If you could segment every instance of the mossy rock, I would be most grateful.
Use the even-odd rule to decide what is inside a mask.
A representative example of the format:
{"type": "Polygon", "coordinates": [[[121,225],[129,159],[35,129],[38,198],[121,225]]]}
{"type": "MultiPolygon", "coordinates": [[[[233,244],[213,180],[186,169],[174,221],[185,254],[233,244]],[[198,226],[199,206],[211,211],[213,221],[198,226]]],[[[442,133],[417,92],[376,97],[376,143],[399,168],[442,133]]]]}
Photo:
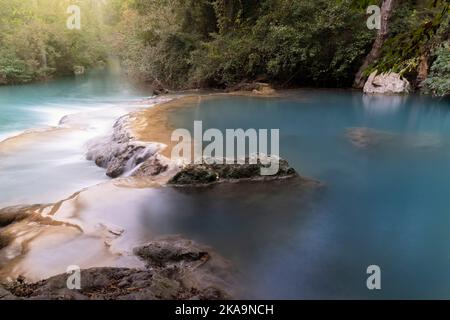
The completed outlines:
{"type": "Polygon", "coordinates": [[[251,179],[258,180],[267,180],[298,175],[293,167],[290,167],[287,161],[282,159],[279,160],[279,170],[274,176],[265,176],[261,175],[261,169],[265,166],[259,162],[255,164],[250,164],[247,158],[244,164],[193,164],[187,166],[170,179],[168,184],[173,185],[204,185],[219,182],[230,181],[247,180],[251,179]]]}

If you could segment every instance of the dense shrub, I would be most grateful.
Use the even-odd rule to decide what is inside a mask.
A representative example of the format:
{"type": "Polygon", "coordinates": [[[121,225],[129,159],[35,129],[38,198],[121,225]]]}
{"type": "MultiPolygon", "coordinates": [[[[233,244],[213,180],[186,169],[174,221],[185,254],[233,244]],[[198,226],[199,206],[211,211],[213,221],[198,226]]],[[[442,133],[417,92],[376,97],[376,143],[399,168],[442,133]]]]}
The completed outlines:
{"type": "Polygon", "coordinates": [[[351,85],[353,75],[370,46],[374,33],[366,28],[365,8],[355,7],[355,1],[347,0],[334,1],[320,0],[293,1],[287,0],[244,1],[232,0],[208,0],[194,1],[186,0],[156,1],[134,0],[125,13],[121,30],[125,30],[122,39],[118,44],[126,65],[131,73],[147,80],[157,79],[173,87],[210,86],[227,86],[243,80],[262,78],[283,84],[300,84],[343,86],[351,85]]]}
{"type": "Polygon", "coordinates": [[[450,46],[448,42],[437,49],[435,53],[436,59],[431,67],[431,71],[428,78],[423,82],[423,91],[426,93],[431,93],[438,96],[450,96],[450,46]]]}
{"type": "Polygon", "coordinates": [[[69,16],[66,11],[69,5],[74,3],[68,0],[0,0],[0,84],[21,83],[44,79],[57,75],[72,73],[75,65],[90,67],[107,58],[107,52],[102,24],[95,9],[90,0],[81,0],[76,3],[82,8],[81,20],[82,24],[82,30],[69,30],[66,26],[66,21],[69,16]]]}

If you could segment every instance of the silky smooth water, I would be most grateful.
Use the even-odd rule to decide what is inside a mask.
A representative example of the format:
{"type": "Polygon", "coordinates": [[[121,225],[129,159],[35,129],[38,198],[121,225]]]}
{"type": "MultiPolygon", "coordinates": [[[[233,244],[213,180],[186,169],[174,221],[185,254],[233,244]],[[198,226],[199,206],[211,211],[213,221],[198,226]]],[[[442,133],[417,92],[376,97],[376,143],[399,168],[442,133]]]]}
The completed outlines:
{"type": "Polygon", "coordinates": [[[198,107],[181,109],[172,117],[175,126],[191,129],[194,120],[202,120],[204,129],[248,128],[263,129],[279,128],[281,155],[304,176],[316,178],[326,184],[326,188],[306,207],[301,197],[303,189],[288,186],[264,189],[247,186],[235,186],[223,192],[222,187],[193,194],[173,210],[178,231],[213,245],[226,255],[235,259],[241,267],[252,297],[263,298],[450,298],[450,113],[450,101],[418,96],[398,97],[370,97],[354,91],[320,90],[303,90],[286,93],[282,98],[221,97],[204,100],[198,107]],[[352,144],[347,135],[348,129],[356,127],[370,128],[374,143],[362,147],[352,144]],[[381,269],[381,290],[369,291],[366,286],[366,270],[369,265],[378,265],[381,269]],[[186,211],[190,219],[184,219],[186,211]]]}
{"type": "Polygon", "coordinates": [[[70,114],[113,106],[143,97],[149,93],[143,89],[136,88],[123,79],[113,70],[92,72],[88,75],[79,77],[70,77],[48,82],[14,86],[0,86],[0,140],[27,129],[45,126],[56,126],[63,116],[70,114]]]}
{"type": "Polygon", "coordinates": [[[50,82],[16,86],[0,86],[0,206],[34,203],[43,203],[56,201],[86,187],[106,180],[104,171],[85,159],[85,144],[92,138],[109,133],[117,118],[137,108],[146,94],[145,89],[135,88],[120,77],[117,71],[111,70],[92,72],[85,76],[68,78],[50,82]]]}
{"type": "MultiPolygon", "coordinates": [[[[412,95],[405,97],[367,97],[358,92],[333,90],[301,90],[287,92],[277,98],[261,98],[225,96],[204,99],[198,106],[177,109],[170,119],[176,128],[192,128],[193,120],[202,120],[204,128],[280,129],[281,155],[304,176],[318,179],[326,185],[324,189],[312,191],[294,182],[224,184],[202,189],[176,189],[172,188],[142,189],[120,188],[113,192],[94,194],[91,206],[86,207],[86,217],[107,219],[126,229],[124,237],[147,240],[158,234],[180,234],[211,246],[234,264],[239,273],[244,297],[267,298],[450,298],[450,169],[450,105],[448,101],[412,95]],[[369,291],[366,286],[366,268],[373,264],[381,267],[381,290],[369,291]],[[368,128],[368,143],[365,147],[353,144],[348,136],[348,128],[368,128]]],[[[0,201],[1,205],[54,201],[82,188],[104,180],[104,170],[85,160],[83,146],[89,138],[109,130],[117,117],[131,110],[126,107],[147,94],[133,89],[117,77],[95,76],[15,87],[0,87],[0,132],[10,136],[13,132],[35,127],[56,126],[63,115],[73,113],[71,130],[60,134],[45,135],[0,154],[0,201]]],[[[63,253],[55,251],[50,262],[41,258],[39,268],[44,268],[63,253]]],[[[67,250],[64,257],[73,264],[80,262],[67,256],[67,250]]]]}

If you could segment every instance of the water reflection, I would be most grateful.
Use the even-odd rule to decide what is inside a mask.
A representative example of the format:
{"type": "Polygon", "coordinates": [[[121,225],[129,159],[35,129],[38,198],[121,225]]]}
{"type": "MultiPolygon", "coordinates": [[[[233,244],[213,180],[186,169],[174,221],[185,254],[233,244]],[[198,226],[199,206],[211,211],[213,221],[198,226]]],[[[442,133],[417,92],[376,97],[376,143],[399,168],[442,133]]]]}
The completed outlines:
{"type": "MultiPolygon", "coordinates": [[[[202,120],[205,128],[280,128],[280,142],[281,154],[295,168],[304,175],[317,178],[326,183],[327,189],[314,211],[303,221],[293,219],[292,223],[280,223],[280,234],[285,228],[292,238],[280,245],[272,241],[273,246],[264,248],[263,258],[249,268],[257,281],[256,297],[295,298],[410,298],[450,297],[450,277],[447,271],[450,266],[450,222],[447,210],[450,205],[450,172],[447,167],[450,160],[450,142],[449,101],[414,95],[406,96],[367,96],[351,91],[311,90],[299,92],[287,98],[264,103],[262,110],[259,100],[239,97],[228,97],[204,102],[193,112],[184,111],[173,116],[174,123],[181,127],[188,127],[195,120],[202,120]],[[368,291],[365,285],[366,267],[371,264],[381,265],[385,289],[377,293],[368,291]]],[[[283,216],[295,217],[300,211],[294,206],[280,207],[283,216]]],[[[246,210],[236,205],[232,214],[246,217],[246,210]]],[[[272,220],[268,229],[277,229],[278,221],[272,220]]],[[[270,206],[272,198],[262,199],[265,206],[270,206]]],[[[262,231],[254,237],[266,237],[262,231]]],[[[231,229],[227,237],[234,237],[231,229]]]]}
{"type": "Polygon", "coordinates": [[[362,99],[365,110],[369,113],[382,114],[388,114],[397,112],[400,107],[404,104],[406,99],[408,99],[408,96],[404,95],[384,96],[386,95],[363,95],[362,99]]]}

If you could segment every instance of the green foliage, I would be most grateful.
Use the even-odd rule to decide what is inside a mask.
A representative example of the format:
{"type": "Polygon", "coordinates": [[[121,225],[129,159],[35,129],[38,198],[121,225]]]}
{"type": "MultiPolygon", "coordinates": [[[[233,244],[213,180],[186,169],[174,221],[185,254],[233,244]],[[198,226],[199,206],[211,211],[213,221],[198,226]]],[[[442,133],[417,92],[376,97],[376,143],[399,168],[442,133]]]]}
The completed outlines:
{"type": "Polygon", "coordinates": [[[28,65],[25,61],[18,59],[14,53],[6,49],[2,48],[0,51],[0,84],[15,83],[19,83],[31,81],[33,77],[33,74],[30,70],[28,65]]]}
{"type": "Polygon", "coordinates": [[[350,10],[349,1],[342,1],[337,4],[319,0],[298,2],[286,1],[266,1],[260,8],[262,13],[256,21],[248,24],[243,23],[233,32],[216,34],[213,40],[205,44],[193,54],[193,65],[197,66],[192,79],[199,83],[207,81],[217,85],[230,85],[244,79],[252,79],[262,75],[273,81],[284,83],[289,82],[319,85],[347,85],[351,80],[353,71],[364,54],[372,36],[365,27],[363,14],[350,10]]]}
{"type": "MultiPolygon", "coordinates": [[[[352,84],[354,76],[371,47],[376,31],[366,28],[366,8],[373,4],[381,4],[381,0],[124,0],[108,0],[106,7],[96,0],[79,0],[75,2],[82,8],[82,31],[66,29],[67,8],[74,0],[0,0],[0,83],[22,83],[72,73],[74,65],[93,67],[111,55],[119,55],[126,71],[139,80],[152,81],[156,80],[176,88],[204,87],[208,86],[225,87],[244,81],[262,79],[282,85],[304,85],[346,87],[352,84]]],[[[389,36],[382,49],[381,58],[365,70],[366,74],[374,71],[394,71],[413,79],[422,58],[435,51],[432,71],[424,86],[428,91],[439,95],[447,94],[446,56],[440,44],[449,38],[449,4],[447,0],[398,0],[389,28],[389,36]]]]}
{"type": "Polygon", "coordinates": [[[239,0],[209,0],[197,1],[181,0],[153,1],[135,0],[130,6],[124,17],[125,24],[133,23],[133,28],[127,28],[119,47],[129,71],[141,78],[148,80],[156,79],[175,87],[210,86],[228,86],[244,80],[250,80],[262,77],[282,84],[297,83],[320,85],[345,86],[350,84],[361,60],[370,46],[374,33],[367,29],[365,23],[365,9],[355,8],[355,0],[341,0],[337,1],[317,0],[294,1],[286,0],[243,1],[239,0]]]}
{"type": "Polygon", "coordinates": [[[82,30],[70,30],[65,26],[68,17],[67,8],[74,2],[67,0],[0,0],[0,62],[0,84],[21,83],[50,78],[55,75],[72,74],[74,65],[82,65],[86,67],[94,66],[100,61],[105,61],[108,51],[104,43],[104,32],[99,14],[98,6],[92,0],[80,0],[76,4],[80,6],[82,14],[82,30]]]}
{"type": "Polygon", "coordinates": [[[413,1],[408,1],[404,0],[396,11],[390,26],[390,37],[383,45],[381,58],[373,65],[364,71],[367,76],[374,71],[385,72],[391,71],[396,72],[403,76],[409,76],[413,79],[418,69],[420,60],[422,56],[427,56],[432,49],[441,43],[444,38],[443,34],[444,30],[448,30],[448,15],[450,6],[447,1],[439,0],[426,1],[427,5],[420,5],[413,1]]]}
{"type": "Polygon", "coordinates": [[[430,93],[437,96],[450,96],[450,43],[446,42],[435,51],[436,59],[431,67],[431,71],[428,78],[423,82],[423,91],[426,93],[430,93]]]}
{"type": "Polygon", "coordinates": [[[141,80],[160,80],[166,83],[174,84],[181,83],[182,79],[186,79],[190,69],[190,54],[201,42],[209,36],[210,31],[215,30],[214,23],[208,20],[213,10],[212,5],[209,1],[187,0],[167,0],[163,1],[149,0],[135,0],[124,3],[125,7],[122,11],[122,18],[118,28],[118,35],[115,40],[115,48],[122,60],[124,65],[129,73],[141,80]]]}

